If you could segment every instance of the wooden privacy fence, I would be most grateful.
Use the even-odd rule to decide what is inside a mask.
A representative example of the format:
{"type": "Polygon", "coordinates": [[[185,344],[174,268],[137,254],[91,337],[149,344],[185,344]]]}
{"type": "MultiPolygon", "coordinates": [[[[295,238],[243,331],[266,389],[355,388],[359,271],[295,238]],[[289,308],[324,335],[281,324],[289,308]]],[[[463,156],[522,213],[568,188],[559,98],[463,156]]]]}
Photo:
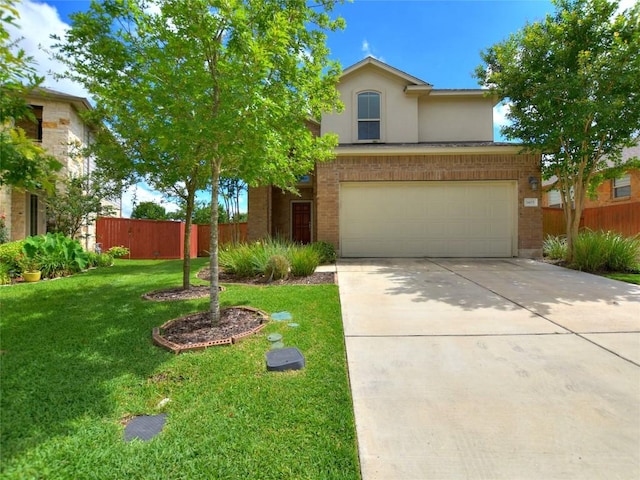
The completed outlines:
{"type": "MultiPolygon", "coordinates": [[[[247,240],[247,225],[246,221],[241,223],[223,224],[218,224],[218,237],[220,245],[229,243],[246,242],[247,240]]],[[[210,225],[198,225],[198,257],[205,257],[209,255],[210,245],[210,225]]]]}
{"type": "MultiPolygon", "coordinates": [[[[96,223],[96,243],[100,245],[101,250],[105,251],[114,246],[124,246],[130,249],[130,259],[184,259],[183,248],[186,225],[182,222],[135,219],[99,217],[96,223]]],[[[197,256],[208,256],[210,236],[210,225],[192,225],[190,243],[190,256],[193,258],[197,256]]],[[[220,244],[232,242],[234,238],[234,224],[221,224],[219,228],[220,244]]],[[[239,241],[246,241],[247,224],[242,222],[239,226],[239,241]]]]}
{"type": "MultiPolygon", "coordinates": [[[[580,229],[589,229],[595,231],[614,231],[626,236],[634,236],[640,233],[640,203],[629,203],[584,209],[580,223],[580,229]]],[[[543,210],[543,232],[544,236],[551,235],[557,236],[566,234],[566,229],[564,215],[562,209],[545,207],[543,210]]]]}

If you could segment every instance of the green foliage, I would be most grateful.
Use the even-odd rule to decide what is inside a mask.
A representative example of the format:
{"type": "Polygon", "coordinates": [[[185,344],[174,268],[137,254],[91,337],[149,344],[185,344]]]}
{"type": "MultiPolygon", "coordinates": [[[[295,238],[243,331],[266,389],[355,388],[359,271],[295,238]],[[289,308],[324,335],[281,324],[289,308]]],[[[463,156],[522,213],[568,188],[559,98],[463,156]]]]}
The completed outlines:
{"type": "Polygon", "coordinates": [[[0,150],[1,154],[0,171],[0,186],[7,185],[34,190],[39,189],[49,190],[54,186],[53,173],[61,168],[61,164],[52,156],[26,136],[23,129],[12,126],[19,120],[33,118],[26,100],[26,94],[42,82],[43,78],[38,76],[31,57],[26,56],[24,50],[18,47],[19,41],[12,41],[7,30],[8,25],[17,26],[19,16],[13,0],[0,0],[0,150]]]}
{"type": "Polygon", "coordinates": [[[545,240],[543,246],[544,255],[552,259],[558,259],[568,261],[571,267],[588,272],[603,272],[607,271],[620,273],[629,272],[637,272],[640,268],[640,237],[625,237],[616,232],[607,232],[586,230],[579,233],[574,243],[575,250],[572,262],[568,260],[568,252],[566,238],[562,236],[548,236],[545,240]]]}
{"type": "Polygon", "coordinates": [[[87,253],[87,268],[94,268],[98,266],[99,258],[99,254],[95,252],[91,251],[90,251],[88,252],[87,253]]]}
{"type": "Polygon", "coordinates": [[[55,193],[46,198],[48,227],[48,231],[55,233],[61,233],[69,237],[75,237],[83,226],[92,224],[98,216],[113,214],[113,207],[103,204],[102,200],[105,196],[100,184],[87,176],[79,177],[68,177],[60,181],[56,187],[55,193]]]}
{"type": "Polygon", "coordinates": [[[312,243],[311,247],[318,253],[319,257],[320,264],[330,264],[335,262],[337,258],[337,254],[334,245],[328,242],[324,241],[320,241],[312,243]]]}
{"type": "Polygon", "coordinates": [[[243,244],[239,244],[224,248],[219,251],[219,266],[227,272],[233,274],[243,277],[250,277],[256,274],[253,261],[253,247],[251,245],[243,244]]]}
{"type": "MultiPolygon", "coordinates": [[[[192,218],[193,223],[199,225],[209,225],[211,221],[211,207],[210,203],[204,203],[198,202],[194,207],[192,218]]],[[[169,218],[181,221],[185,221],[186,217],[186,210],[184,205],[181,205],[179,210],[167,214],[169,218]]],[[[218,223],[228,223],[229,219],[223,206],[219,203],[218,208],[218,223]]]]}
{"type": "Polygon", "coordinates": [[[264,270],[264,274],[268,281],[277,280],[283,279],[287,277],[289,272],[290,266],[288,259],[283,255],[273,255],[267,260],[264,270]]]}
{"type": "Polygon", "coordinates": [[[88,256],[78,241],[65,236],[59,233],[49,234],[32,237],[28,237],[24,242],[23,251],[26,256],[32,258],[37,259],[44,278],[53,278],[76,273],[86,268],[88,263],[88,256]]]}
{"type": "Polygon", "coordinates": [[[168,217],[165,208],[162,206],[150,201],[146,201],[138,204],[134,207],[131,214],[131,218],[136,219],[166,220],[168,217]]]}
{"type": "Polygon", "coordinates": [[[18,127],[9,129],[1,127],[2,123],[0,120],[0,149],[2,153],[2,161],[0,165],[0,186],[7,185],[23,189],[52,191],[55,184],[55,172],[60,170],[62,165],[42,147],[26,136],[25,131],[18,127]]]}
{"type": "Polygon", "coordinates": [[[100,253],[102,254],[98,254],[97,262],[97,266],[100,267],[109,267],[114,265],[114,258],[110,255],[107,253],[100,253]]]}
{"type": "Polygon", "coordinates": [[[575,253],[572,264],[574,268],[584,271],[595,272],[609,271],[616,272],[636,272],[640,267],[640,239],[636,237],[626,238],[615,232],[602,232],[584,231],[579,234],[575,242],[575,253]]]}
{"type": "Polygon", "coordinates": [[[5,243],[9,240],[8,235],[8,231],[6,225],[6,219],[4,214],[0,214],[0,245],[5,243]]]}
{"type": "Polygon", "coordinates": [[[545,239],[543,243],[543,255],[551,259],[557,260],[561,260],[566,259],[567,255],[567,248],[566,237],[562,236],[554,236],[548,235],[545,239]]]}
{"type": "Polygon", "coordinates": [[[521,141],[527,150],[545,154],[542,165],[543,178],[556,180],[554,187],[562,193],[567,230],[568,255],[570,260],[574,254],[573,242],[577,235],[585,198],[605,177],[619,174],[633,163],[622,161],[622,150],[635,144],[640,123],[640,3],[620,14],[616,13],[619,3],[605,0],[555,0],[556,12],[541,21],[527,25],[504,41],[493,46],[481,54],[484,64],[477,68],[476,75],[491,94],[509,102],[508,123],[501,131],[507,138],[521,141]]]}
{"type": "Polygon", "coordinates": [[[308,276],[314,272],[320,261],[320,256],[312,245],[298,245],[282,239],[274,238],[268,238],[261,241],[248,244],[238,244],[225,246],[219,253],[219,265],[227,272],[243,277],[249,277],[261,275],[268,279],[273,280],[284,278],[289,271],[295,276],[308,276]]]}
{"type": "Polygon", "coordinates": [[[32,256],[25,253],[23,248],[23,253],[18,256],[16,260],[19,268],[22,273],[36,272],[40,270],[42,265],[42,262],[39,256],[32,256]]]}
{"type": "MultiPolygon", "coordinates": [[[[341,108],[336,85],[340,72],[339,64],[328,59],[325,31],[343,28],[344,22],[329,15],[337,1],[325,0],[314,6],[304,2],[211,2],[207,0],[127,1],[92,2],[88,11],[72,15],[70,29],[59,40],[56,57],[67,65],[70,77],[84,85],[96,102],[95,117],[111,127],[122,155],[97,154],[99,166],[116,178],[132,176],[145,179],[153,188],[182,199],[189,213],[193,208],[195,191],[211,187],[211,204],[218,202],[218,183],[221,176],[241,179],[249,185],[273,184],[290,190],[298,177],[311,171],[315,163],[331,159],[337,140],[335,134],[316,138],[306,126],[308,119],[341,108]]],[[[211,309],[213,321],[219,320],[219,300],[216,289],[212,288],[211,309]]],[[[183,278],[188,278],[188,263],[185,259],[183,278]]],[[[211,221],[217,224],[217,212],[214,208],[211,221]]],[[[211,262],[217,261],[217,252],[211,251],[211,262]]],[[[217,229],[211,232],[215,242],[217,229]]]]}
{"type": "Polygon", "coordinates": [[[0,262],[0,285],[6,285],[11,283],[12,278],[10,265],[5,263],[0,262]]]}
{"type": "Polygon", "coordinates": [[[308,276],[314,273],[320,262],[320,256],[316,249],[311,246],[299,246],[291,251],[290,257],[291,273],[293,276],[300,277],[308,276]]]}
{"type": "Polygon", "coordinates": [[[114,258],[119,258],[129,256],[130,252],[130,251],[127,247],[121,246],[112,246],[112,247],[108,249],[106,253],[113,257],[114,258]]]}
{"type": "Polygon", "coordinates": [[[0,245],[0,264],[7,267],[6,269],[11,277],[14,278],[19,276],[21,272],[20,266],[18,264],[18,259],[21,254],[22,256],[24,240],[19,241],[11,242],[0,245]]]}

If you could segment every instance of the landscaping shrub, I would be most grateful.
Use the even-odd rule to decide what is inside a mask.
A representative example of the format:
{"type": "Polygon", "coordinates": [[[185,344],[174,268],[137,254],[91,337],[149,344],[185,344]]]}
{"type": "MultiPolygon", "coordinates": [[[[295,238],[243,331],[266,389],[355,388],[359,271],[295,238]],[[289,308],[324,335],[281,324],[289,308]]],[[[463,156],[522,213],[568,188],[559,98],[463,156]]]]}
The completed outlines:
{"type": "Polygon", "coordinates": [[[114,258],[119,258],[127,256],[129,256],[130,252],[129,248],[122,246],[114,246],[110,248],[105,252],[114,258]]]}
{"type": "Polygon", "coordinates": [[[254,267],[252,257],[253,259],[252,247],[246,244],[239,244],[219,250],[219,265],[225,272],[243,277],[250,277],[255,275],[254,267]]]}
{"type": "Polygon", "coordinates": [[[49,233],[42,235],[27,238],[24,242],[23,249],[24,254],[29,257],[37,259],[40,265],[40,269],[44,278],[53,278],[78,272],[87,268],[88,256],[78,241],[65,236],[60,233],[49,233]]]}
{"type": "Polygon", "coordinates": [[[3,285],[10,284],[12,279],[9,264],[5,263],[0,263],[0,285],[3,285]]]}
{"type": "Polygon", "coordinates": [[[21,240],[0,245],[0,264],[3,265],[3,269],[7,271],[8,275],[12,278],[18,277],[21,272],[18,262],[19,258],[22,253],[22,248],[25,241],[21,240]]]}
{"type": "Polygon", "coordinates": [[[616,272],[635,272],[640,270],[640,236],[626,238],[619,234],[614,232],[608,232],[609,253],[607,263],[608,270],[616,272]]]}
{"type": "Polygon", "coordinates": [[[567,246],[566,237],[562,236],[554,236],[548,235],[545,239],[543,243],[543,255],[551,259],[556,260],[566,259],[567,255],[567,246]]]}
{"type": "Polygon", "coordinates": [[[304,246],[292,250],[290,255],[291,273],[292,275],[297,277],[308,276],[314,273],[320,262],[320,256],[314,247],[308,246],[304,246]]]}
{"type": "Polygon", "coordinates": [[[319,256],[319,260],[320,264],[327,264],[334,263],[337,258],[337,254],[334,245],[328,242],[324,241],[319,241],[312,244],[312,248],[316,251],[319,256]]]}
{"type": "Polygon", "coordinates": [[[267,277],[269,281],[283,279],[287,277],[289,272],[290,265],[288,260],[285,256],[281,255],[272,255],[268,260],[265,267],[264,272],[265,277],[267,277]]]}
{"type": "Polygon", "coordinates": [[[98,266],[99,256],[99,254],[95,252],[87,252],[87,267],[89,268],[98,266]]]}
{"type": "Polygon", "coordinates": [[[113,265],[114,264],[114,260],[112,256],[107,253],[100,253],[102,254],[98,254],[97,262],[97,266],[100,267],[109,267],[113,265]]]}
{"type": "Polygon", "coordinates": [[[277,237],[275,238],[270,237],[252,245],[252,261],[255,274],[264,274],[265,276],[269,276],[266,271],[269,260],[274,256],[282,256],[288,259],[291,249],[295,247],[292,243],[277,237]]]}
{"type": "Polygon", "coordinates": [[[577,269],[589,272],[612,271],[622,272],[629,271],[637,271],[640,252],[640,239],[636,238],[626,238],[616,232],[602,232],[584,231],[579,234],[574,243],[575,248],[572,266],[577,269]]]}

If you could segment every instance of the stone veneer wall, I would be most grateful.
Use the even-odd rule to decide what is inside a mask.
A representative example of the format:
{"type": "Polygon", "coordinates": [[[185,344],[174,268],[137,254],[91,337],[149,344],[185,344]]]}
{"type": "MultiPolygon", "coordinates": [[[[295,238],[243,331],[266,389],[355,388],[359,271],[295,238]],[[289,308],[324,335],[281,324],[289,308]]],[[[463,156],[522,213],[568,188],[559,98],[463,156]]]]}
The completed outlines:
{"type": "Polygon", "coordinates": [[[339,251],[339,190],[340,182],[393,181],[447,181],[516,180],[518,184],[518,255],[522,257],[534,257],[542,255],[542,213],[540,201],[541,190],[531,191],[528,180],[531,175],[539,179],[539,169],[540,157],[536,155],[496,154],[469,154],[467,155],[419,155],[397,156],[340,156],[335,161],[317,165],[317,195],[316,200],[317,240],[332,242],[339,251]],[[539,207],[524,207],[524,198],[537,198],[539,207]]]}

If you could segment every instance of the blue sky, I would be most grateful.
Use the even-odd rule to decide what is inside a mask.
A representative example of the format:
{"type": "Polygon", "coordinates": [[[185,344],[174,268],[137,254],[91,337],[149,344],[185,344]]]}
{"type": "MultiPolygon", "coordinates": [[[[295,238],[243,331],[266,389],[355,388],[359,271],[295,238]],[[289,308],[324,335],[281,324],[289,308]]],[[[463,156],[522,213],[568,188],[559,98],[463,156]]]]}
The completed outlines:
{"type": "MultiPolygon", "coordinates": [[[[344,31],[330,32],[328,42],[332,58],[338,60],[345,68],[370,55],[397,68],[432,84],[437,88],[478,88],[477,80],[472,77],[474,69],[480,62],[480,51],[504,39],[527,23],[541,19],[553,10],[552,2],[543,0],[470,0],[466,1],[402,0],[357,0],[338,6],[333,15],[343,16],[347,25],[344,31]]],[[[67,81],[55,82],[47,72],[61,71],[61,67],[51,60],[45,50],[50,43],[49,34],[62,34],[69,23],[68,14],[87,9],[91,2],[83,0],[49,0],[45,1],[23,0],[18,6],[21,16],[22,31],[12,33],[23,37],[22,47],[38,61],[40,71],[48,77],[44,85],[70,94],[86,96],[81,87],[67,81]]],[[[150,200],[159,201],[160,197],[142,186],[136,193],[138,201],[150,200]]],[[[497,108],[494,114],[496,129],[503,121],[504,110],[497,108]]],[[[126,194],[123,201],[125,215],[131,210],[131,194],[126,194]]],[[[164,203],[168,210],[174,209],[173,205],[164,203]]]]}

